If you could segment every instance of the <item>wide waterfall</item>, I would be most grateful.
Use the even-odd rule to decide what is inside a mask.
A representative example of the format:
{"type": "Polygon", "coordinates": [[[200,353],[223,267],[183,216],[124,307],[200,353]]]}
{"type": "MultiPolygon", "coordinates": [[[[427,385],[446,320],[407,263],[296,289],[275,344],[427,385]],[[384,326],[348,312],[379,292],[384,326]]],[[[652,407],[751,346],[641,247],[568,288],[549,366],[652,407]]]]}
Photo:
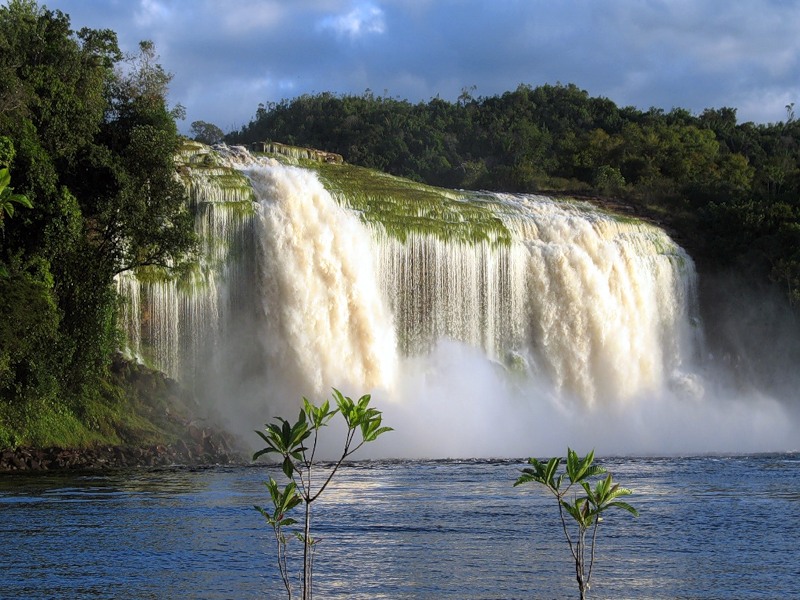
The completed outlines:
{"type": "MultiPolygon", "coordinates": [[[[189,190],[202,249],[200,260],[191,271],[174,275],[147,269],[118,279],[130,353],[180,379],[206,397],[232,409],[231,421],[247,429],[294,405],[299,397],[321,398],[334,386],[352,394],[372,392],[390,404],[386,412],[403,421],[416,411],[416,428],[437,436],[435,422],[444,420],[472,438],[431,450],[452,456],[515,451],[513,446],[479,448],[474,439],[481,427],[506,422],[508,436],[519,435],[540,418],[533,415],[538,402],[567,431],[586,414],[605,426],[626,407],[658,403],[701,402],[706,393],[698,368],[703,352],[702,329],[697,312],[695,271],[691,258],[660,229],[641,221],[613,216],[584,203],[537,196],[438,190],[343,164],[288,164],[297,158],[255,156],[240,148],[196,146],[187,148],[179,170],[189,190]]],[[[647,438],[633,434],[648,449],[647,438]]]]}

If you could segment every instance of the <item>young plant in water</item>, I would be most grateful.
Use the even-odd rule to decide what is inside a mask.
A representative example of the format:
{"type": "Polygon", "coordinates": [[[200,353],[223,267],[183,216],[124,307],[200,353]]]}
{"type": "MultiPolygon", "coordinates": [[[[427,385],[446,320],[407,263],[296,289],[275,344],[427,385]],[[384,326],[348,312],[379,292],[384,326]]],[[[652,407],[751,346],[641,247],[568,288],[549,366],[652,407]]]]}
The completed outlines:
{"type": "Polygon", "coordinates": [[[282,490],[272,476],[266,484],[272,503],[271,509],[255,506],[273,529],[277,545],[277,560],[283,582],[290,600],[292,596],[292,587],[286,560],[287,537],[284,528],[289,528],[297,524],[296,520],[287,516],[290,511],[303,502],[305,508],[302,532],[293,532],[294,536],[303,543],[302,600],[312,599],[312,577],[313,555],[317,541],[311,536],[311,505],[323,493],[344,461],[366,443],[371,442],[392,428],[382,426],[382,413],[369,405],[371,395],[364,395],[356,402],[334,389],[332,394],[338,408],[331,409],[328,399],[320,407],[303,398],[303,405],[295,424],[279,417],[272,423],[265,424],[265,431],[255,431],[267,445],[253,455],[253,461],[265,454],[276,453],[282,460],[282,471],[290,481],[282,490]],[[322,473],[319,483],[314,484],[314,478],[319,476],[319,466],[315,462],[319,433],[337,413],[341,414],[347,427],[343,448],[340,457],[322,473]]]}
{"type": "Polygon", "coordinates": [[[532,467],[524,468],[514,487],[526,483],[535,483],[543,485],[555,498],[558,504],[560,518],[564,533],[575,563],[575,569],[581,600],[585,600],[590,584],[595,558],[598,528],[602,519],[601,514],[611,508],[621,508],[638,517],[638,511],[625,502],[617,499],[622,496],[630,495],[633,491],[621,487],[613,481],[611,473],[598,481],[592,489],[590,478],[607,473],[603,467],[594,464],[594,451],[581,458],[573,450],[568,448],[565,472],[555,476],[563,459],[558,457],[542,462],[534,458],[529,458],[528,462],[532,467]],[[567,515],[572,518],[577,526],[577,534],[574,539],[569,532],[567,515]],[[573,492],[571,500],[566,498],[574,486],[580,486],[586,495],[580,496],[573,492]],[[591,529],[591,535],[588,565],[586,561],[586,534],[591,529]],[[568,483],[562,488],[565,478],[568,483]]]}

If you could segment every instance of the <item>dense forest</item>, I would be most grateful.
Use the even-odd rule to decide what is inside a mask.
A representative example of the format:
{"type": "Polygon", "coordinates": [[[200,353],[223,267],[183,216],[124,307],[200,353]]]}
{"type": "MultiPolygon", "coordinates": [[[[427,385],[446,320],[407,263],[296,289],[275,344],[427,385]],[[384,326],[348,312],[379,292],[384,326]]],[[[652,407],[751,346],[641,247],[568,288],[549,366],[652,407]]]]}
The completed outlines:
{"type": "Polygon", "coordinates": [[[57,442],[72,445],[111,440],[129,410],[122,405],[122,390],[110,383],[109,366],[119,342],[115,319],[118,300],[113,283],[116,274],[136,266],[153,264],[178,266],[194,248],[193,224],[182,185],[175,178],[174,156],[181,142],[175,120],[181,109],[169,109],[166,100],[170,75],[159,66],[153,45],[144,41],[135,55],[123,56],[113,31],[83,29],[73,33],[68,16],[39,7],[33,0],[13,0],[0,9],[0,213],[0,449],[22,443],[44,445],[57,442]]]}
{"type": "Polygon", "coordinates": [[[436,98],[416,104],[367,92],[359,96],[322,93],[259,106],[254,119],[239,131],[225,136],[229,143],[277,141],[340,153],[346,161],[432,184],[455,188],[576,194],[622,199],[640,215],[653,218],[668,227],[708,272],[729,269],[745,272],[755,284],[780,285],[790,303],[800,302],[800,125],[789,105],[785,122],[765,125],[738,122],[735,108],[706,109],[698,117],[679,107],[672,110],[620,108],[607,98],[593,97],[575,85],[522,86],[498,96],[474,98],[467,88],[455,103],[436,98]]]}

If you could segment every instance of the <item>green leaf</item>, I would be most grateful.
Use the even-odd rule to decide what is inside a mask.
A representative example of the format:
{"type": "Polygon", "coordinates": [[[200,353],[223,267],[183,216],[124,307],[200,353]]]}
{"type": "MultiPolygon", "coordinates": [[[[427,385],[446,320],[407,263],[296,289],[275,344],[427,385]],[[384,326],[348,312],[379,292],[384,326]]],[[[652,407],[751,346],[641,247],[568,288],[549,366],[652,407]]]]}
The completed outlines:
{"type": "Polygon", "coordinates": [[[549,460],[544,470],[544,480],[546,485],[555,491],[559,490],[560,482],[558,486],[554,478],[557,469],[562,459],[559,457],[554,457],[549,460]]]}
{"type": "Polygon", "coordinates": [[[524,483],[537,482],[536,476],[532,469],[524,469],[520,472],[522,473],[514,483],[514,487],[518,486],[524,483]]]}
{"type": "Polygon", "coordinates": [[[358,403],[358,407],[362,410],[366,409],[371,399],[371,395],[369,394],[365,394],[359,399],[358,403]]]}
{"type": "Polygon", "coordinates": [[[294,467],[291,458],[287,456],[284,460],[282,464],[282,470],[285,475],[288,479],[292,477],[294,467]]]}
{"type": "Polygon", "coordinates": [[[379,436],[386,432],[393,431],[393,428],[389,427],[382,427],[370,433],[369,436],[364,438],[367,442],[374,441],[379,436]]]}
{"type": "Polygon", "coordinates": [[[582,459],[579,459],[574,477],[572,476],[570,477],[572,482],[575,483],[585,479],[588,475],[587,471],[588,471],[594,459],[594,450],[592,450],[582,459]]]}
{"type": "Polygon", "coordinates": [[[633,507],[627,503],[622,501],[617,501],[609,504],[608,506],[611,507],[611,506],[620,508],[625,510],[632,514],[633,516],[638,517],[639,515],[638,511],[633,507]]]}
{"type": "Polygon", "coordinates": [[[10,200],[19,204],[24,207],[29,209],[33,208],[33,204],[25,195],[17,194],[12,194],[10,200]]]}
{"type": "Polygon", "coordinates": [[[291,429],[289,436],[289,440],[287,444],[287,449],[296,449],[302,445],[303,441],[309,437],[311,433],[308,423],[303,419],[297,421],[291,429]]]}
{"type": "Polygon", "coordinates": [[[259,450],[253,454],[252,460],[254,461],[258,459],[259,457],[263,455],[274,451],[274,449],[272,448],[267,447],[260,450],[259,450]]]}
{"type": "Polygon", "coordinates": [[[584,490],[587,495],[587,499],[592,503],[595,499],[595,495],[588,482],[583,481],[578,484],[584,489],[584,490]]]}
{"type": "Polygon", "coordinates": [[[573,504],[563,500],[561,502],[562,506],[567,512],[578,524],[582,524],[583,520],[581,512],[581,507],[579,503],[573,504]]]}

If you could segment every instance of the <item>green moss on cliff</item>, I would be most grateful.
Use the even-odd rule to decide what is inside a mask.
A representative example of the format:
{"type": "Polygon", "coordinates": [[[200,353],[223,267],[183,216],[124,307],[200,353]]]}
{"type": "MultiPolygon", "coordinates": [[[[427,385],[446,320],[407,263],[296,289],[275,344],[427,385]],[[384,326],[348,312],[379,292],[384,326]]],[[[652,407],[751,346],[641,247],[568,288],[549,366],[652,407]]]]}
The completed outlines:
{"type": "Polygon", "coordinates": [[[249,210],[251,215],[254,209],[255,196],[249,181],[243,173],[221,163],[216,153],[209,147],[197,142],[185,140],[176,158],[177,171],[188,192],[192,203],[216,203],[239,204],[241,210],[249,210]]]}
{"type": "Polygon", "coordinates": [[[364,223],[381,225],[389,235],[404,241],[409,233],[413,232],[431,235],[444,240],[468,243],[488,242],[494,244],[509,244],[511,239],[510,233],[493,209],[493,204],[480,196],[430,186],[365,168],[347,164],[315,163],[308,162],[302,165],[316,171],[325,186],[341,204],[358,211],[364,223]]]}

